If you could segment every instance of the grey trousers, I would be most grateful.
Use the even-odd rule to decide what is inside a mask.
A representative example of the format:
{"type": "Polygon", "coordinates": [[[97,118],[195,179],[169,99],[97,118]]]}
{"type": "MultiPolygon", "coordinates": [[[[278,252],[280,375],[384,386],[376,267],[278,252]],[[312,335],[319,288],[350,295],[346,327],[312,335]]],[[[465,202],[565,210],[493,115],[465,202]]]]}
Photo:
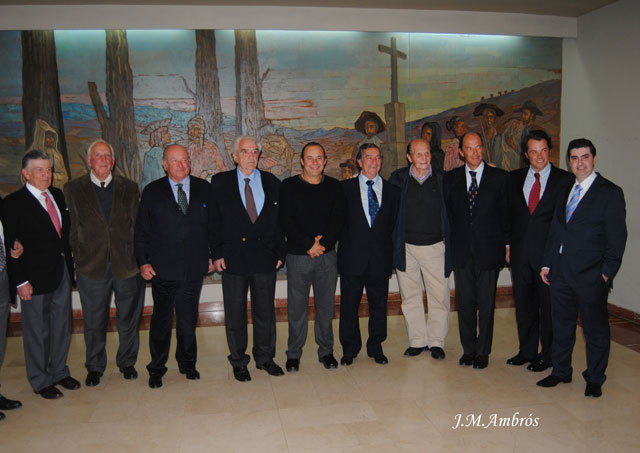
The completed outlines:
{"type": "Polygon", "coordinates": [[[109,264],[104,278],[100,280],[90,280],[77,271],[77,284],[81,300],[84,322],[84,335],[86,347],[86,360],[85,365],[88,371],[104,372],[107,364],[106,343],[106,334],[112,293],[115,293],[116,317],[116,322],[119,338],[119,346],[116,357],[116,364],[120,369],[135,365],[139,349],[139,324],[144,302],[144,286],[139,274],[126,279],[120,280],[114,278],[109,264]]]}
{"type": "Polygon", "coordinates": [[[71,291],[69,276],[65,265],[63,277],[57,289],[50,293],[33,295],[31,300],[21,301],[21,309],[23,324],[23,339],[27,378],[34,391],[38,392],[44,388],[57,382],[70,375],[69,369],[66,363],[70,344],[72,323],[71,291]]]}
{"type": "Polygon", "coordinates": [[[308,311],[310,287],[313,286],[314,302],[316,313],[314,328],[315,332],[315,339],[318,346],[318,354],[320,358],[333,353],[333,346],[334,340],[332,327],[337,279],[337,254],[334,250],[313,259],[308,255],[287,255],[287,291],[288,301],[287,305],[289,332],[287,358],[292,359],[299,359],[302,354],[302,349],[306,341],[308,330],[308,311]]]}
{"type": "Polygon", "coordinates": [[[8,270],[4,269],[0,272],[0,366],[2,365],[4,357],[6,345],[6,338],[8,319],[10,309],[9,306],[10,299],[9,294],[9,285],[7,271],[8,270]]]}

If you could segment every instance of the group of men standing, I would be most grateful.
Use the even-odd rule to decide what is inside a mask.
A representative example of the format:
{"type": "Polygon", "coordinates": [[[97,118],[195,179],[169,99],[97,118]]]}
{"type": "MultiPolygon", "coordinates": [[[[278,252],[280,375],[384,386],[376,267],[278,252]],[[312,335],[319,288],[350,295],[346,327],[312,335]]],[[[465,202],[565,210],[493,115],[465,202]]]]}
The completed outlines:
{"type": "MultiPolygon", "coordinates": [[[[336,368],[332,325],[337,278],[340,273],[340,321],[341,365],[350,366],[362,348],[358,311],[365,288],[369,310],[367,355],[379,364],[389,363],[382,347],[387,335],[387,296],[392,268],[396,269],[409,340],[408,357],[429,350],[433,359],[443,359],[449,318],[449,274],[454,271],[462,355],[458,363],[480,369],[487,367],[491,351],[496,288],[500,269],[507,263],[511,264],[519,342],[519,353],[506,362],[537,372],[553,367],[552,374],[537,384],[548,388],[571,380],[571,360],[578,312],[582,319],[587,345],[586,396],[600,397],[609,351],[607,292],[620,265],[626,239],[624,196],[621,189],[595,172],[596,150],[590,140],[572,140],[566,153],[572,175],[549,164],[551,138],[542,130],[531,130],[523,139],[522,151],[530,166],[508,173],[484,163],[482,137],[471,131],[459,139],[465,165],[446,173],[432,167],[429,141],[414,139],[406,150],[409,166],[395,171],[388,182],[381,177],[382,155],[377,143],[361,143],[356,157],[361,173],[341,183],[323,173],[328,159],[321,143],[309,142],[300,151],[301,174],[281,181],[258,168],[260,145],[255,137],[237,137],[231,149],[237,168],[214,175],[211,183],[191,175],[189,152],[179,144],[166,146],[161,163],[167,175],[147,185],[140,198],[137,184],[112,172],[115,164],[113,148],[101,139],[89,145],[87,154],[89,173],[68,183],[63,192],[52,187],[52,162],[46,151],[30,150],[21,163],[26,185],[3,201],[0,276],[5,283],[7,262],[11,284],[21,299],[27,377],[34,391],[47,399],[63,397],[58,385],[71,391],[80,387],[66,364],[71,332],[71,283],[76,280],[82,303],[86,349],[87,386],[97,386],[107,366],[106,335],[111,298],[114,293],[119,344],[116,363],[125,379],[135,379],[139,340],[138,327],[144,303],[145,281],[150,281],[154,304],[149,336],[151,360],[147,366],[150,388],[161,388],[170,349],[173,314],[175,310],[178,368],[189,379],[198,379],[196,329],[203,276],[216,270],[221,273],[229,358],[236,380],[251,381],[248,366],[248,294],[250,290],[253,331],[252,354],[257,368],[277,377],[285,373],[275,362],[275,299],[276,274],[286,261],[289,329],[286,370],[297,372],[307,335],[309,292],[313,286],[317,358],[327,369],[336,368]],[[428,321],[424,314],[423,287],[427,291],[428,321]]],[[[0,409],[19,407],[19,403],[0,396],[0,409]]],[[[0,299],[3,303],[10,285],[2,285],[0,299]]]]}

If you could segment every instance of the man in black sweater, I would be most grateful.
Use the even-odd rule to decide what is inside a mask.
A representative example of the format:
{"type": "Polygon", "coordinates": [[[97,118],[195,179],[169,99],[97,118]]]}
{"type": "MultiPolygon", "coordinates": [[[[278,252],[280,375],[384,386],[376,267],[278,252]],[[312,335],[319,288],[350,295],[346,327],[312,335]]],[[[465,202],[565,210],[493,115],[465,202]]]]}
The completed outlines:
{"type": "Polygon", "coordinates": [[[307,335],[308,322],[309,288],[313,285],[316,316],[315,323],[315,334],[319,360],[327,369],[336,368],[338,364],[333,354],[333,335],[332,324],[337,276],[337,257],[335,245],[344,221],[345,202],[340,184],[336,179],[323,175],[327,160],[325,150],[319,143],[309,142],[302,148],[300,162],[303,170],[302,174],[286,179],[281,186],[279,215],[281,226],[287,238],[287,283],[289,332],[286,369],[290,372],[297,371],[307,335]]]}

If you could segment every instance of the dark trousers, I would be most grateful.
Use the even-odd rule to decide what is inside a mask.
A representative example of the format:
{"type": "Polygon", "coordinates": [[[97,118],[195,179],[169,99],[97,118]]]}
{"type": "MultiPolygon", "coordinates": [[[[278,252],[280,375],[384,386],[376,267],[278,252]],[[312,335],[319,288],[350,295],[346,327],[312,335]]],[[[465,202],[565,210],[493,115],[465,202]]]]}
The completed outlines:
{"type": "Polygon", "coordinates": [[[606,379],[605,371],[608,363],[610,348],[610,329],[608,321],[607,299],[608,288],[603,279],[593,286],[579,287],[572,287],[565,281],[562,271],[562,258],[554,261],[551,282],[551,295],[553,330],[553,349],[552,354],[553,374],[562,378],[572,377],[571,357],[575,343],[578,312],[581,316],[586,345],[587,369],[582,373],[586,382],[602,385],[606,379]]]}
{"type": "Polygon", "coordinates": [[[356,357],[361,349],[362,343],[359,321],[358,311],[364,288],[366,288],[367,298],[369,309],[369,315],[367,349],[367,355],[372,356],[382,353],[382,344],[387,338],[387,304],[389,281],[389,276],[365,274],[359,276],[341,275],[340,280],[341,295],[339,333],[340,340],[343,350],[343,355],[356,357]]]}
{"type": "Polygon", "coordinates": [[[113,278],[110,262],[104,278],[100,280],[90,280],[77,271],[77,284],[81,300],[84,322],[84,335],[86,347],[86,360],[85,365],[88,371],[104,372],[107,364],[106,343],[106,334],[112,293],[115,293],[116,322],[119,338],[119,345],[116,357],[116,364],[120,369],[135,365],[139,349],[139,323],[144,303],[144,291],[145,287],[139,274],[126,279],[120,280],[113,278]]]}
{"type": "Polygon", "coordinates": [[[550,289],[540,278],[540,269],[535,269],[528,264],[512,269],[512,275],[519,343],[519,355],[530,361],[540,358],[550,364],[552,360],[552,344],[553,336],[551,316],[550,289]],[[538,355],[538,346],[539,342],[541,347],[538,355]]]}
{"type": "Polygon", "coordinates": [[[496,288],[499,271],[498,269],[482,270],[476,268],[472,259],[465,267],[454,269],[455,279],[455,296],[458,312],[460,340],[465,354],[487,355],[491,353],[493,330],[496,288]]]}
{"type": "Polygon", "coordinates": [[[227,340],[230,352],[228,359],[233,367],[247,366],[251,358],[246,353],[248,343],[247,324],[247,296],[250,289],[251,301],[251,313],[253,325],[253,346],[252,353],[256,364],[260,366],[272,360],[275,356],[276,330],[274,300],[275,296],[276,274],[275,270],[271,272],[245,275],[230,274],[226,272],[222,272],[222,282],[225,316],[225,325],[227,340]]]}
{"type": "Polygon", "coordinates": [[[69,369],[66,363],[71,339],[72,315],[70,281],[66,266],[63,262],[64,272],[58,288],[50,293],[33,295],[31,300],[21,301],[21,311],[23,323],[23,340],[27,377],[31,386],[36,392],[70,375],[69,369]]]}
{"type": "Polygon", "coordinates": [[[152,280],[152,292],[154,303],[154,307],[150,325],[149,338],[151,361],[147,366],[150,375],[164,375],[167,370],[166,363],[168,359],[171,341],[173,312],[175,307],[176,319],[176,337],[177,341],[176,358],[180,371],[195,368],[197,357],[196,328],[199,302],[203,279],[186,281],[182,280],[162,280],[155,277],[152,280]]]}

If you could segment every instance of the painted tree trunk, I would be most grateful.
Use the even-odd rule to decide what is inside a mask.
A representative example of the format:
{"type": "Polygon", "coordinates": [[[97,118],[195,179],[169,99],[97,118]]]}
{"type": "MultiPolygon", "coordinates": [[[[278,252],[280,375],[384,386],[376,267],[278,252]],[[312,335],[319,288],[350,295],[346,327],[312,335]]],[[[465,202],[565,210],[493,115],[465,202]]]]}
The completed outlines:
{"type": "Polygon", "coordinates": [[[267,123],[265,117],[262,93],[262,80],[259,75],[259,64],[258,60],[256,34],[255,30],[235,30],[235,62],[236,84],[236,133],[240,135],[251,135],[260,138],[262,129],[267,123]]]}
{"type": "Polygon", "coordinates": [[[53,30],[45,30],[43,31],[21,31],[23,65],[22,76],[23,94],[22,98],[23,120],[25,131],[25,151],[31,146],[34,138],[34,132],[37,119],[42,119],[58,133],[58,150],[62,155],[67,176],[71,175],[65,136],[58,78],[55,41],[53,30]]]}

